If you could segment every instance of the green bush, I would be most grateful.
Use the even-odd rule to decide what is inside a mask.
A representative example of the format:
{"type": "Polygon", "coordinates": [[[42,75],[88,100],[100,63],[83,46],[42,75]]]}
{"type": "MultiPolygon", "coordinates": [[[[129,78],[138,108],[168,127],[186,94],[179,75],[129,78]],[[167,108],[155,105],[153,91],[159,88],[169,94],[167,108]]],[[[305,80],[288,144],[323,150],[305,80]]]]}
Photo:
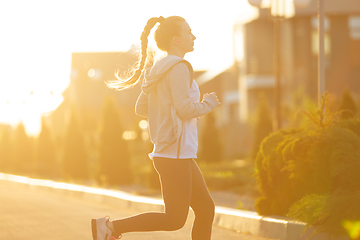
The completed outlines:
{"type": "Polygon", "coordinates": [[[201,146],[199,154],[199,160],[205,162],[220,162],[222,159],[222,146],[219,137],[219,131],[215,124],[215,116],[214,112],[210,112],[205,116],[204,131],[202,132],[201,139],[201,146]]]}
{"type": "Polygon", "coordinates": [[[11,164],[12,172],[13,173],[17,174],[26,175],[30,174],[32,169],[33,163],[33,139],[30,138],[27,134],[24,127],[23,123],[19,123],[15,131],[15,136],[13,146],[14,153],[13,156],[13,160],[11,164]]]}
{"type": "Polygon", "coordinates": [[[64,136],[62,161],[63,173],[64,177],[68,180],[73,180],[80,181],[87,180],[89,175],[88,170],[88,158],[85,146],[84,138],[84,134],[81,127],[80,122],[76,114],[75,109],[72,109],[72,112],[70,120],[66,128],[65,134],[64,136]]]}
{"type": "Polygon", "coordinates": [[[347,119],[352,118],[355,116],[356,116],[357,109],[356,104],[349,90],[345,90],[342,95],[341,102],[339,107],[339,111],[341,111],[341,118],[343,119],[347,119]]]}
{"type": "Polygon", "coordinates": [[[43,119],[42,124],[41,131],[37,138],[36,146],[35,169],[36,173],[40,176],[48,178],[54,178],[56,175],[56,171],[57,167],[55,155],[55,148],[51,134],[50,130],[47,126],[43,119]]]}
{"type": "Polygon", "coordinates": [[[273,132],[273,125],[271,116],[269,108],[267,104],[267,102],[264,95],[260,95],[259,106],[257,112],[257,119],[255,127],[254,138],[254,145],[253,149],[252,156],[255,157],[257,152],[258,152],[260,145],[263,139],[273,132]]]}
{"type": "Polygon", "coordinates": [[[8,128],[4,126],[2,133],[0,137],[0,172],[9,173],[11,172],[11,165],[13,161],[13,143],[12,136],[8,128]]]}
{"type": "Polygon", "coordinates": [[[290,148],[295,152],[299,152],[303,153],[305,144],[300,144],[299,137],[303,132],[300,130],[294,130],[284,131],[284,130],[272,134],[266,138],[262,143],[256,158],[255,167],[259,190],[262,195],[258,200],[255,207],[258,213],[264,215],[285,215],[290,207],[298,198],[301,181],[296,181],[299,177],[297,172],[288,171],[301,163],[297,160],[302,156],[298,156],[295,154],[289,155],[290,148]]]}
{"type": "Polygon", "coordinates": [[[354,222],[359,221],[360,217],[360,208],[359,204],[360,198],[360,192],[359,190],[351,192],[339,190],[331,193],[330,195],[318,195],[314,194],[305,196],[291,207],[289,212],[289,216],[317,227],[316,232],[326,232],[336,236],[346,235],[347,231],[343,226],[345,222],[349,221],[354,222]]]}
{"type": "Polygon", "coordinates": [[[108,98],[104,106],[102,118],[102,123],[100,136],[99,161],[99,177],[108,184],[113,185],[129,184],[133,182],[133,175],[130,162],[130,157],[128,144],[126,140],[122,138],[123,132],[118,111],[117,111],[114,99],[108,98]]]}
{"type": "Polygon", "coordinates": [[[320,108],[317,113],[307,114],[315,124],[314,128],[297,129],[273,133],[263,141],[256,159],[256,165],[259,190],[262,195],[256,203],[256,210],[262,215],[287,215],[306,222],[312,225],[319,225],[318,230],[328,232],[335,235],[346,234],[342,224],[344,220],[351,221],[360,220],[360,208],[358,204],[360,193],[359,188],[360,176],[359,172],[360,166],[360,120],[356,119],[336,120],[336,114],[328,112],[325,106],[325,97],[320,108]]]}

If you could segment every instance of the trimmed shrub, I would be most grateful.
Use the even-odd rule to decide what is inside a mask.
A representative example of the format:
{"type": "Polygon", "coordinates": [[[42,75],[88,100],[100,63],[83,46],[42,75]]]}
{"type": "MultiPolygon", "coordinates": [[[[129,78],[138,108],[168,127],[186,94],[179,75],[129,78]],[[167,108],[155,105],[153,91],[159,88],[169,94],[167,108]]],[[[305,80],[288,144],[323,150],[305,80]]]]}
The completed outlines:
{"type": "Polygon", "coordinates": [[[128,143],[122,138],[123,130],[121,126],[119,114],[116,108],[115,103],[113,99],[109,98],[106,102],[104,106],[102,120],[102,124],[100,136],[100,147],[99,170],[100,179],[102,179],[103,183],[114,185],[124,184],[128,184],[133,182],[133,175],[130,162],[130,156],[128,147],[128,143]]]}
{"type": "Polygon", "coordinates": [[[255,207],[258,213],[264,215],[285,215],[288,211],[289,207],[299,198],[299,190],[294,188],[298,184],[297,188],[302,187],[302,182],[298,180],[299,178],[298,173],[293,174],[288,170],[299,164],[298,157],[294,154],[289,157],[289,148],[296,152],[303,152],[306,145],[299,141],[302,131],[300,130],[293,130],[287,131],[283,130],[272,134],[266,138],[262,143],[256,158],[255,167],[259,190],[262,195],[258,200],[255,207]],[[294,181],[289,180],[293,177],[294,181]]]}
{"type": "Polygon", "coordinates": [[[51,136],[49,128],[48,128],[45,123],[42,119],[42,124],[41,131],[37,139],[36,152],[35,169],[37,173],[41,176],[48,178],[53,178],[55,177],[56,169],[55,152],[53,140],[51,136]]]}
{"type": "Polygon", "coordinates": [[[312,128],[288,130],[275,133],[266,138],[262,143],[256,159],[257,178],[260,191],[262,195],[255,206],[259,214],[268,215],[287,215],[306,222],[312,225],[318,225],[318,231],[324,231],[334,235],[342,235],[346,233],[342,225],[343,220],[354,221],[360,219],[360,208],[358,204],[360,193],[358,186],[360,179],[360,137],[359,133],[360,125],[359,119],[336,120],[336,114],[329,113],[325,107],[325,97],[318,113],[308,114],[316,126],[312,128]]]}
{"type": "Polygon", "coordinates": [[[13,141],[10,132],[7,127],[4,127],[2,133],[2,135],[0,137],[0,172],[10,173],[11,169],[11,165],[13,161],[13,141]]]}
{"type": "Polygon", "coordinates": [[[78,118],[73,108],[70,120],[67,126],[64,138],[63,147],[63,158],[62,162],[63,166],[63,175],[69,180],[76,180],[78,181],[87,180],[89,175],[88,172],[88,162],[87,157],[84,140],[84,135],[78,118]]]}
{"type": "Polygon", "coordinates": [[[23,123],[20,123],[17,127],[15,131],[14,146],[14,150],[13,161],[11,165],[12,171],[13,173],[18,174],[24,174],[26,175],[32,172],[33,160],[33,143],[31,138],[29,138],[25,130],[23,123]]]}
{"type": "Polygon", "coordinates": [[[262,94],[260,97],[259,105],[257,113],[257,118],[255,127],[254,138],[254,145],[252,154],[253,158],[255,158],[258,151],[261,143],[264,139],[266,137],[271,133],[273,132],[273,125],[271,116],[269,108],[265,98],[262,94]]]}
{"type": "Polygon", "coordinates": [[[222,146],[219,137],[219,131],[216,126],[215,123],[215,116],[214,112],[209,112],[205,117],[205,124],[204,129],[202,133],[201,140],[201,148],[199,154],[199,160],[205,162],[218,162],[222,160],[222,146]]]}
{"type": "Polygon", "coordinates": [[[355,117],[356,115],[357,109],[356,104],[349,90],[345,90],[342,95],[342,96],[339,108],[338,110],[340,111],[341,117],[342,119],[346,119],[355,117]]]}

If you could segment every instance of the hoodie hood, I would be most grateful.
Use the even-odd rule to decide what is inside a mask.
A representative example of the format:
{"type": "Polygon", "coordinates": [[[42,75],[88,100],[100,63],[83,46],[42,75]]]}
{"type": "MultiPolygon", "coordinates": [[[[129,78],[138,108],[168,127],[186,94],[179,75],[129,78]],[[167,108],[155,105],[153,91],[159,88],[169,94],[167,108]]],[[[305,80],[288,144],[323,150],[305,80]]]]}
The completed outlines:
{"type": "Polygon", "coordinates": [[[188,67],[193,79],[193,69],[190,63],[184,59],[174,55],[167,55],[167,56],[163,58],[156,62],[150,70],[151,71],[146,71],[145,75],[145,79],[142,87],[142,91],[146,94],[149,94],[159,80],[163,78],[168,71],[169,70],[178,63],[180,62],[184,62],[188,67]]]}

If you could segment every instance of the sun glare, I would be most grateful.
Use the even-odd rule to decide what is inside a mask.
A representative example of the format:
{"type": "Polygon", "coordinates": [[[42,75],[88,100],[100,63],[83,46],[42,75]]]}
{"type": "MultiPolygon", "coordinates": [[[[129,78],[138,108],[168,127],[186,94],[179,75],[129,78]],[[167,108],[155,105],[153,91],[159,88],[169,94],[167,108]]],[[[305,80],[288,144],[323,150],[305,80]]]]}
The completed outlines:
{"type": "MultiPolygon", "coordinates": [[[[71,56],[71,52],[125,51],[129,49],[132,44],[139,44],[139,37],[147,20],[152,17],[161,15],[165,17],[173,15],[183,16],[189,23],[197,38],[195,42],[195,52],[186,56],[196,70],[213,68],[221,66],[229,66],[233,63],[232,32],[234,21],[247,19],[256,15],[256,11],[246,1],[238,0],[226,0],[215,4],[207,1],[195,1],[185,0],[178,6],[171,1],[163,0],[144,1],[146,0],[124,1],[109,0],[105,1],[72,1],[68,0],[57,2],[44,0],[24,1],[0,1],[0,22],[5,23],[0,26],[0,31],[8,37],[2,39],[0,46],[0,63],[2,67],[0,78],[0,123],[10,124],[14,126],[23,121],[29,135],[35,135],[40,131],[40,117],[54,110],[62,103],[62,93],[67,87],[69,83],[71,56]],[[135,8],[138,14],[132,14],[135,8]]],[[[90,69],[88,75],[93,77],[97,74],[96,69],[90,69]]],[[[154,40],[150,36],[149,45],[156,49],[154,40]]]]}

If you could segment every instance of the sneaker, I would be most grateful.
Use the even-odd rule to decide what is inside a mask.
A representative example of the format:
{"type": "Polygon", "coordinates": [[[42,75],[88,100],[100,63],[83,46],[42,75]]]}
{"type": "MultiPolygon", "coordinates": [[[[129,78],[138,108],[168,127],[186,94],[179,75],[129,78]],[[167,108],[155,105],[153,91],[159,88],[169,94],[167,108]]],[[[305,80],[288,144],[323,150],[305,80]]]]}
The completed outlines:
{"type": "Polygon", "coordinates": [[[109,216],[105,216],[107,217],[96,219],[92,219],[91,222],[92,234],[93,240],[112,240],[119,239],[121,238],[116,238],[113,236],[112,235],[112,231],[107,227],[107,223],[109,220],[110,219],[109,216]]]}

